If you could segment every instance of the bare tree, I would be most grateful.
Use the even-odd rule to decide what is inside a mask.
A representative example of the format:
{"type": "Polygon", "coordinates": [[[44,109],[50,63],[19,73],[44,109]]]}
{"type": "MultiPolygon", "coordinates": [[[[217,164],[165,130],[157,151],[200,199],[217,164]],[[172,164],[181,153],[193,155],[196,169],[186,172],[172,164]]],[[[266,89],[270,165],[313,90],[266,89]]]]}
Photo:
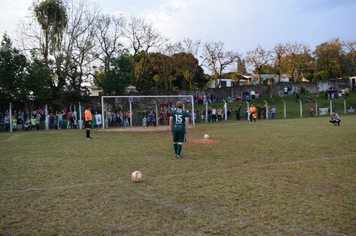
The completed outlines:
{"type": "Polygon", "coordinates": [[[299,81],[298,80],[298,69],[299,71],[301,65],[306,62],[307,58],[309,55],[310,49],[309,45],[303,43],[299,43],[295,41],[296,42],[286,42],[286,50],[287,54],[291,59],[292,68],[291,73],[292,79],[295,82],[299,81]]]}
{"type": "Polygon", "coordinates": [[[168,40],[168,38],[163,37],[160,32],[153,28],[153,26],[145,23],[143,19],[132,16],[126,22],[124,29],[124,36],[128,39],[129,43],[129,47],[132,51],[134,66],[134,70],[136,81],[133,81],[136,85],[140,83],[145,72],[147,64],[148,52],[152,49],[157,49],[163,46],[168,40]],[[144,52],[141,59],[139,62],[135,60],[140,51],[144,52]]]}
{"type": "Polygon", "coordinates": [[[175,43],[175,45],[177,52],[182,52],[188,54],[192,54],[194,57],[198,58],[199,51],[201,43],[201,41],[199,40],[193,41],[193,40],[188,38],[184,38],[182,42],[179,42],[175,43]]]}
{"type": "Polygon", "coordinates": [[[123,30],[125,20],[121,15],[116,16],[112,15],[100,15],[96,22],[97,33],[96,38],[98,41],[100,48],[97,54],[97,58],[103,62],[104,66],[104,70],[107,71],[111,68],[109,63],[111,58],[118,55],[118,53],[123,52],[123,43],[119,40],[121,40],[124,34],[123,30]]]}
{"type": "Polygon", "coordinates": [[[356,53],[356,40],[350,40],[346,41],[343,41],[342,45],[343,43],[343,47],[344,45],[350,52],[355,53],[356,53]]]}
{"type": "Polygon", "coordinates": [[[258,45],[256,49],[253,51],[249,51],[247,52],[246,61],[249,64],[254,66],[258,76],[258,84],[260,84],[261,80],[261,72],[263,68],[269,61],[273,60],[273,57],[271,52],[269,51],[267,51],[259,45],[258,45]]]}
{"type": "Polygon", "coordinates": [[[221,76],[224,70],[233,63],[239,58],[239,54],[235,52],[229,51],[224,52],[224,43],[220,42],[211,42],[209,43],[205,43],[203,46],[203,55],[204,65],[212,71],[214,80],[215,82],[215,88],[219,88],[221,81],[221,76]]]}
{"type": "Polygon", "coordinates": [[[76,73],[69,73],[72,78],[68,81],[72,81],[72,85],[76,90],[80,89],[82,82],[84,82],[84,77],[87,77],[89,73],[91,63],[97,59],[94,54],[96,29],[95,22],[99,15],[99,9],[94,4],[93,9],[89,9],[88,6],[84,0],[83,0],[74,5],[72,5],[69,17],[70,21],[62,44],[58,53],[55,57],[59,60],[64,54],[65,58],[63,69],[72,69],[76,73]]]}
{"type": "Polygon", "coordinates": [[[286,48],[284,44],[282,43],[278,43],[274,46],[273,51],[273,52],[275,56],[275,65],[278,69],[278,83],[280,83],[282,72],[281,62],[283,57],[283,54],[284,56],[286,52],[286,48]]]}
{"type": "Polygon", "coordinates": [[[167,44],[162,45],[159,49],[158,51],[163,54],[169,56],[175,55],[173,54],[177,53],[177,50],[174,44],[169,43],[165,43],[167,44]]]}
{"type": "Polygon", "coordinates": [[[233,81],[235,86],[238,86],[240,82],[241,79],[244,79],[243,75],[247,73],[246,64],[245,58],[244,60],[242,57],[242,55],[238,57],[237,62],[235,67],[233,67],[232,71],[234,71],[234,73],[231,73],[230,76],[233,81]]]}
{"type": "MultiPolygon", "coordinates": [[[[71,5],[63,5],[66,17],[66,24],[61,26],[61,32],[56,34],[55,36],[51,36],[51,26],[46,28],[43,22],[38,22],[37,19],[38,12],[32,13],[33,9],[30,9],[30,16],[25,18],[21,23],[18,35],[18,42],[26,51],[34,50],[41,53],[53,78],[48,82],[54,99],[62,100],[60,98],[65,86],[71,88],[79,93],[85,74],[88,75],[89,66],[96,59],[93,55],[93,49],[95,45],[95,21],[99,13],[98,7],[94,6],[92,10],[88,8],[92,5],[88,5],[84,0],[82,0],[71,5]]],[[[33,5],[35,10],[37,5],[33,5]]],[[[61,24],[60,20],[57,24],[61,24]]],[[[43,16],[44,20],[47,17],[43,16]]]]}
{"type": "Polygon", "coordinates": [[[345,49],[346,52],[350,59],[351,63],[351,65],[350,65],[352,69],[351,68],[351,73],[353,72],[352,70],[355,70],[356,64],[356,40],[351,40],[347,41],[343,41],[343,43],[342,44],[345,49]]]}

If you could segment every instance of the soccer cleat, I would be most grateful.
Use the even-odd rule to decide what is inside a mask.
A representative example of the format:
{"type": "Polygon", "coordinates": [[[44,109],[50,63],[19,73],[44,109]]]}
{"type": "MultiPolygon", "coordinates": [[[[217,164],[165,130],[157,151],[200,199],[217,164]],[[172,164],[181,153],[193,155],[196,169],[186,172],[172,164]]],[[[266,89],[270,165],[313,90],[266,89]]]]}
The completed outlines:
{"type": "Polygon", "coordinates": [[[182,158],[184,157],[180,155],[176,155],[177,158],[182,158]]]}

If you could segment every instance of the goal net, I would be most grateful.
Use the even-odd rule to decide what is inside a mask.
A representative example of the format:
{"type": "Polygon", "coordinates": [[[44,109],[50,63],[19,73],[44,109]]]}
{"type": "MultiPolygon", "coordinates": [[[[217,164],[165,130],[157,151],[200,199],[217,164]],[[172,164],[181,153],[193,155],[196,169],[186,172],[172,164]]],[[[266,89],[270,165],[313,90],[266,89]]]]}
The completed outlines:
{"type": "Polygon", "coordinates": [[[101,105],[103,109],[103,117],[102,128],[124,127],[133,126],[147,126],[149,109],[154,111],[155,123],[151,121],[149,124],[151,126],[155,125],[156,126],[169,125],[169,118],[171,111],[175,109],[176,104],[179,100],[183,102],[183,109],[189,113],[189,119],[192,124],[195,125],[194,99],[192,95],[154,95],[150,96],[146,95],[140,96],[134,96],[129,95],[125,96],[101,96],[101,105]]]}

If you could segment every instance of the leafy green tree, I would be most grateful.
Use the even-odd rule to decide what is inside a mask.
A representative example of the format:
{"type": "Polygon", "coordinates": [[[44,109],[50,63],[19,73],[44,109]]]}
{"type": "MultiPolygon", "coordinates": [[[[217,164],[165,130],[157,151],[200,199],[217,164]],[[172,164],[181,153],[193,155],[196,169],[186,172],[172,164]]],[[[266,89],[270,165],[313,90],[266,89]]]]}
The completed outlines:
{"type": "Polygon", "coordinates": [[[130,58],[127,54],[122,54],[117,57],[112,57],[110,60],[110,67],[105,73],[104,77],[101,82],[103,90],[103,94],[111,96],[114,95],[121,95],[125,94],[125,90],[132,82],[134,78],[132,72],[133,68],[133,64],[130,58]]]}
{"type": "Polygon", "coordinates": [[[159,82],[163,84],[165,90],[172,90],[172,81],[175,80],[174,71],[175,67],[174,60],[173,58],[163,54],[159,53],[150,53],[148,56],[148,61],[153,70],[157,71],[157,73],[154,77],[155,82],[159,82]]]}
{"type": "MultiPolygon", "coordinates": [[[[32,62],[29,62],[24,54],[23,54],[17,49],[13,47],[11,39],[5,34],[1,43],[0,54],[0,85],[1,91],[0,96],[1,100],[9,102],[15,100],[25,102],[25,108],[28,109],[28,104],[31,99],[44,100],[48,95],[47,79],[49,78],[48,70],[43,61],[37,59],[32,51],[32,62]]],[[[26,110],[26,111],[28,115],[28,110],[26,110]]]]}
{"type": "Polygon", "coordinates": [[[21,54],[19,50],[13,48],[11,39],[4,33],[3,39],[1,43],[0,54],[0,86],[2,91],[0,96],[2,101],[6,101],[9,102],[20,96],[23,96],[24,84],[26,80],[26,68],[29,64],[25,56],[26,55],[21,54]]]}
{"type": "Polygon", "coordinates": [[[319,70],[324,72],[325,79],[334,79],[340,77],[341,73],[340,72],[340,67],[339,62],[341,54],[342,47],[340,41],[339,43],[339,39],[335,39],[328,42],[326,42],[316,46],[316,48],[314,52],[314,55],[316,58],[319,70]]]}
{"type": "Polygon", "coordinates": [[[198,87],[198,82],[194,80],[196,79],[195,75],[199,70],[198,60],[191,54],[184,53],[182,52],[183,53],[178,53],[173,55],[172,57],[174,61],[175,67],[176,72],[177,70],[177,75],[181,74],[189,85],[189,89],[197,89],[198,87]]]}
{"type": "Polygon", "coordinates": [[[42,1],[37,1],[33,3],[33,10],[36,18],[43,32],[44,38],[42,42],[42,53],[44,57],[46,63],[48,63],[48,58],[50,51],[52,52],[59,46],[62,39],[63,33],[67,25],[68,19],[66,11],[66,8],[64,4],[61,0],[46,0],[42,1]]]}

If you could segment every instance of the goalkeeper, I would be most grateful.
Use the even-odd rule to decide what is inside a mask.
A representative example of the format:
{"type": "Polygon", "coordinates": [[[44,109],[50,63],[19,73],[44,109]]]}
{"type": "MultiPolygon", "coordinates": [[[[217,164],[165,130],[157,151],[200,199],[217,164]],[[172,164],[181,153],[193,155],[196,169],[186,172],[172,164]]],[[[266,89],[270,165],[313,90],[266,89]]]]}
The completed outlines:
{"type": "Polygon", "coordinates": [[[182,158],[181,153],[183,141],[184,143],[188,129],[189,123],[189,117],[187,112],[182,110],[183,106],[183,102],[179,101],[178,101],[176,105],[177,109],[172,111],[171,115],[170,116],[170,125],[171,131],[173,135],[173,144],[175,153],[175,157],[180,158],[182,158]]]}
{"type": "Polygon", "coordinates": [[[151,105],[147,111],[148,120],[147,121],[147,129],[151,120],[152,121],[154,126],[155,127],[156,127],[155,112],[152,108],[151,105]]]}

